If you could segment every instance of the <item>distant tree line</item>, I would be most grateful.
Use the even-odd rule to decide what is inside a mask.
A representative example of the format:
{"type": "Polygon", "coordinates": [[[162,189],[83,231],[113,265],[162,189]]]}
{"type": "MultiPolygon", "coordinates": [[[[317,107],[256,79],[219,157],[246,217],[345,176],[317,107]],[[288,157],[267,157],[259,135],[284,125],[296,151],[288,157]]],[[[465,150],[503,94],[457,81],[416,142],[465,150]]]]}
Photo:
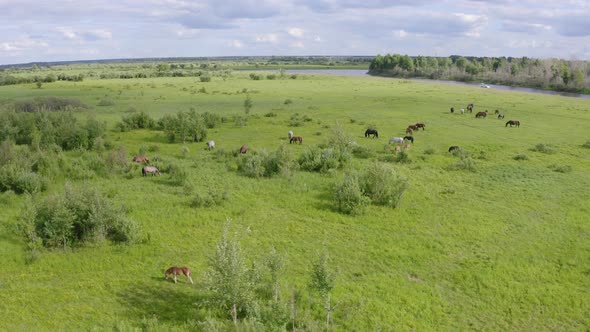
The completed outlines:
{"type": "Polygon", "coordinates": [[[439,57],[418,56],[414,57],[397,54],[387,54],[385,55],[378,55],[371,61],[369,71],[371,75],[399,77],[414,77],[472,82],[479,81],[487,83],[530,87],[563,91],[590,93],[590,62],[577,60],[519,58],[507,57],[465,57],[461,56],[439,57]]]}

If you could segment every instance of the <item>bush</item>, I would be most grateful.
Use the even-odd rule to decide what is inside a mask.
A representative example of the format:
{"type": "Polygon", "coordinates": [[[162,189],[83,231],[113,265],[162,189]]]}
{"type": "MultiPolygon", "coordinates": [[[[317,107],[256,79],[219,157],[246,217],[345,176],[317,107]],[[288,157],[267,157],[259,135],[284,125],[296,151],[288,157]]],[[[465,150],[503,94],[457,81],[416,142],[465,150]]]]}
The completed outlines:
{"type": "Polygon", "coordinates": [[[435,149],[431,148],[428,148],[424,150],[424,154],[429,155],[431,155],[435,153],[435,149]]]}
{"type": "Polygon", "coordinates": [[[394,169],[387,165],[379,163],[373,163],[359,179],[362,192],[371,199],[373,203],[381,205],[389,206],[394,208],[398,206],[404,193],[408,186],[407,180],[402,176],[397,173],[394,169]]]}
{"type": "Polygon", "coordinates": [[[336,185],[334,191],[334,199],[337,205],[339,211],[347,214],[356,215],[363,214],[370,202],[369,198],[363,194],[359,181],[357,173],[350,173],[345,176],[344,180],[336,185]]]}
{"type": "Polygon", "coordinates": [[[267,117],[276,117],[277,115],[277,113],[271,112],[267,112],[269,113],[265,113],[264,116],[267,117]]]}
{"type": "Polygon", "coordinates": [[[590,140],[588,141],[586,141],[583,145],[582,143],[582,147],[586,148],[590,148],[590,140]]]}
{"type": "Polygon", "coordinates": [[[169,174],[169,177],[172,183],[176,185],[183,185],[188,178],[188,173],[185,169],[180,166],[176,164],[172,163],[165,168],[164,172],[169,174]]]}
{"type": "Polygon", "coordinates": [[[11,190],[18,194],[27,193],[35,193],[46,190],[48,185],[48,180],[44,177],[27,169],[23,166],[15,163],[10,163],[1,167],[0,168],[0,191],[4,192],[11,190]]]}
{"type": "Polygon", "coordinates": [[[450,171],[451,170],[465,170],[469,171],[474,172],[476,171],[476,167],[475,163],[471,157],[467,157],[462,155],[460,160],[456,162],[456,163],[449,166],[450,171]]]}
{"type": "Polygon", "coordinates": [[[365,159],[373,157],[375,155],[375,151],[374,150],[367,147],[362,146],[358,145],[355,145],[352,149],[352,154],[356,157],[365,159]]]}
{"type": "Polygon", "coordinates": [[[208,207],[220,205],[229,200],[229,192],[227,191],[219,192],[210,188],[207,194],[205,194],[198,192],[195,194],[190,203],[191,207],[197,208],[202,207],[208,207]]]}
{"type": "Polygon", "coordinates": [[[528,156],[525,154],[519,153],[521,154],[519,154],[512,158],[515,160],[528,160],[528,156]]]}
{"type": "Polygon", "coordinates": [[[407,152],[405,151],[401,151],[397,153],[396,154],[394,160],[395,162],[400,163],[410,163],[411,161],[407,152]]]}
{"type": "Polygon", "coordinates": [[[89,242],[100,242],[106,239],[116,242],[123,242],[132,243],[139,239],[140,230],[138,225],[125,217],[124,209],[115,205],[112,201],[93,188],[72,189],[67,184],[63,194],[50,196],[41,201],[28,206],[24,209],[19,222],[19,229],[28,230],[25,235],[29,241],[38,237],[42,240],[43,245],[47,247],[71,247],[80,243],[89,242]]]}
{"type": "Polygon", "coordinates": [[[155,128],[155,120],[149,116],[149,115],[142,111],[138,112],[132,110],[132,114],[124,116],[123,117],[120,123],[117,124],[117,128],[121,131],[126,131],[138,129],[151,129],[155,128]]]}
{"type": "Polygon", "coordinates": [[[554,150],[549,146],[545,144],[541,143],[540,143],[535,146],[535,147],[530,150],[533,151],[549,154],[555,153],[554,152],[554,150]]]}
{"type": "Polygon", "coordinates": [[[322,149],[317,146],[313,146],[304,151],[299,158],[298,163],[303,170],[318,172],[326,172],[330,170],[339,168],[346,164],[350,158],[350,154],[346,155],[346,152],[336,148],[328,148],[322,149]]]}
{"type": "Polygon", "coordinates": [[[112,99],[108,99],[104,98],[106,99],[101,99],[99,103],[96,105],[101,106],[114,106],[115,104],[115,103],[112,99]]]}
{"type": "Polygon", "coordinates": [[[548,167],[556,172],[563,173],[569,173],[573,170],[571,166],[569,165],[552,165],[548,167]]]}
{"type": "Polygon", "coordinates": [[[276,151],[269,153],[263,150],[259,152],[241,156],[238,166],[238,172],[250,177],[271,177],[277,175],[288,175],[293,167],[293,158],[291,152],[284,145],[279,147],[276,151]]]}
{"type": "Polygon", "coordinates": [[[207,75],[203,75],[199,76],[200,83],[201,82],[210,82],[211,80],[211,76],[207,75]]]}
{"type": "Polygon", "coordinates": [[[287,105],[291,104],[294,102],[290,99],[285,99],[284,104],[287,105]]]}

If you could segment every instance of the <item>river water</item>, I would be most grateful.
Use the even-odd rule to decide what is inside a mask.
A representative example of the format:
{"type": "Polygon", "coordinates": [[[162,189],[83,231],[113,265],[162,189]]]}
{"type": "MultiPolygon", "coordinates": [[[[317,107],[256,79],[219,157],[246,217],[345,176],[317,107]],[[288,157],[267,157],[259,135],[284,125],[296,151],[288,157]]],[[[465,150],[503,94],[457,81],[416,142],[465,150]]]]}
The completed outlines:
{"type": "MultiPolygon", "coordinates": [[[[371,77],[373,76],[368,75],[367,70],[359,69],[293,69],[291,70],[286,70],[287,73],[302,74],[326,74],[344,76],[371,77]]],[[[506,90],[540,94],[551,95],[555,95],[578,98],[590,99],[590,95],[573,93],[554,91],[522,87],[515,87],[502,85],[486,84],[492,89],[506,90]]],[[[433,82],[447,84],[465,85],[479,87],[481,83],[470,83],[455,81],[425,79],[413,78],[409,80],[428,82],[433,82]]]]}

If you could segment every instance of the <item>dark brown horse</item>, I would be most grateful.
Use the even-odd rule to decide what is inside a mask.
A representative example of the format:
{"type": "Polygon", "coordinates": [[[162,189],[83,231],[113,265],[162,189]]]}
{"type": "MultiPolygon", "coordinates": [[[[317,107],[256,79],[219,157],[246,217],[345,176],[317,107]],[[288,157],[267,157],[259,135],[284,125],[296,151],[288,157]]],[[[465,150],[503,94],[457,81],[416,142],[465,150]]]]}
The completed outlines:
{"type": "Polygon", "coordinates": [[[246,145],[242,145],[242,146],[239,151],[241,154],[245,154],[246,153],[248,148],[247,147],[246,145]]]}
{"type": "Polygon", "coordinates": [[[135,162],[148,164],[150,162],[148,157],[139,155],[133,157],[132,161],[135,162]]]}
{"type": "Polygon", "coordinates": [[[477,113],[476,113],[475,117],[478,118],[483,117],[481,118],[485,118],[487,116],[487,112],[479,112],[477,113]]]}
{"type": "Polygon", "coordinates": [[[165,275],[165,277],[166,281],[171,274],[173,277],[174,282],[177,283],[177,275],[185,275],[190,281],[193,284],[192,276],[191,278],[192,273],[191,269],[187,267],[179,267],[173,266],[166,270],[165,275]]]}
{"type": "Polygon", "coordinates": [[[474,106],[474,105],[475,104],[471,103],[467,105],[466,109],[471,113],[472,113],[474,106]]]}
{"type": "Polygon", "coordinates": [[[142,169],[142,174],[143,176],[147,176],[148,174],[153,176],[156,175],[160,175],[160,172],[158,168],[153,166],[144,166],[142,169]]]}
{"type": "Polygon", "coordinates": [[[411,135],[412,135],[413,131],[412,129],[408,127],[406,130],[406,134],[411,135]]]}
{"type": "Polygon", "coordinates": [[[378,131],[375,129],[370,128],[365,131],[365,137],[370,137],[372,134],[373,138],[378,138],[378,131]]]}
{"type": "Polygon", "coordinates": [[[511,128],[513,126],[519,127],[520,126],[520,122],[516,120],[510,120],[506,123],[505,127],[507,127],[509,124],[511,128]]]}
{"type": "Polygon", "coordinates": [[[419,129],[416,125],[410,125],[406,128],[412,129],[411,130],[415,131],[419,129]]]}
{"type": "Polygon", "coordinates": [[[300,136],[293,136],[290,140],[290,144],[294,142],[299,142],[301,145],[303,141],[303,138],[300,136]]]}
{"type": "Polygon", "coordinates": [[[425,124],[423,123],[417,123],[414,125],[418,128],[423,128],[421,129],[425,130],[425,124]]]}
{"type": "Polygon", "coordinates": [[[451,146],[450,148],[449,146],[448,152],[451,153],[451,152],[460,150],[460,147],[458,146],[451,146]]]}

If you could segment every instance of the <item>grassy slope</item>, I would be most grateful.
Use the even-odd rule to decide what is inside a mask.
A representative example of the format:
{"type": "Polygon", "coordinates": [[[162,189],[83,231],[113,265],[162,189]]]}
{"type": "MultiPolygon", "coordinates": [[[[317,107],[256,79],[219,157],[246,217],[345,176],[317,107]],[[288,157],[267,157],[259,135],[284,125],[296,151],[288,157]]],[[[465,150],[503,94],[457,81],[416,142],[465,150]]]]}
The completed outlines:
{"type": "MultiPolygon", "coordinates": [[[[323,142],[330,131],[323,126],[339,122],[361,144],[381,152],[389,136],[402,136],[406,125],[424,120],[428,128],[415,134],[416,142],[409,154],[414,163],[396,166],[409,180],[410,186],[399,209],[373,207],[363,217],[349,217],[332,210],[330,186],[343,175],[341,171],[326,175],[297,172],[290,178],[255,180],[237,175],[229,165],[216,160],[216,153],[204,151],[204,143],[189,144],[190,156],[181,160],[179,144],[166,144],[163,135],[154,132],[108,133],[112,140],[132,153],[142,144],[159,144],[161,157],[181,163],[191,171],[191,181],[200,192],[210,186],[230,191],[232,199],[222,207],[191,209],[180,187],[169,186],[165,178],[99,179],[89,181],[124,202],[149,235],[150,243],[126,247],[110,246],[81,248],[71,252],[49,252],[32,265],[24,265],[21,241],[8,231],[24,201],[21,197],[0,196],[0,228],[0,329],[46,329],[110,327],[121,321],[135,321],[154,315],[170,326],[205,317],[195,305],[203,295],[197,290],[208,254],[212,253],[224,220],[231,216],[235,232],[249,228],[242,245],[255,258],[274,245],[287,256],[286,284],[304,287],[309,277],[309,263],[315,252],[326,246],[339,273],[333,297],[339,304],[334,322],[343,330],[407,329],[582,330],[590,327],[589,237],[590,151],[579,146],[589,138],[586,124],[590,118],[590,103],[584,100],[388,79],[301,75],[297,80],[251,81],[237,73],[231,80],[201,83],[191,78],[96,81],[45,84],[42,90],[26,86],[0,87],[0,99],[50,95],[77,97],[95,106],[103,96],[115,100],[115,107],[94,107],[97,117],[113,125],[130,106],[156,116],[193,107],[199,111],[213,111],[225,116],[243,113],[244,88],[251,90],[254,116],[246,127],[239,128],[230,122],[208,133],[220,149],[234,149],[245,143],[255,150],[274,149],[285,142],[288,129],[305,138],[304,146],[289,146],[297,155],[309,145],[323,142]],[[471,115],[450,115],[449,107],[462,108],[469,102],[475,102],[476,111],[500,109],[508,119],[521,120],[521,128],[507,128],[494,117],[478,121],[471,115]],[[197,286],[175,285],[161,281],[164,268],[178,263],[193,267],[197,286]],[[460,145],[476,158],[477,173],[446,170],[456,159],[445,151],[451,145],[460,145]],[[314,119],[303,127],[289,128],[289,116],[296,112],[314,119]],[[551,145],[558,152],[548,155],[528,150],[539,142],[551,145]],[[377,124],[381,139],[366,139],[361,135],[369,124],[377,124]],[[554,164],[573,166],[571,173],[556,173],[547,167],[554,164]],[[512,160],[517,153],[527,153],[529,161],[512,160]],[[205,85],[208,94],[190,93],[205,85]],[[422,152],[430,147],[436,151],[430,156],[422,152]],[[262,117],[273,110],[278,117],[262,117]],[[286,98],[294,100],[292,105],[283,105],[286,98]]],[[[360,168],[369,161],[356,159],[354,165],[360,168]]],[[[51,190],[60,190],[62,183],[56,183],[51,190]]]]}

